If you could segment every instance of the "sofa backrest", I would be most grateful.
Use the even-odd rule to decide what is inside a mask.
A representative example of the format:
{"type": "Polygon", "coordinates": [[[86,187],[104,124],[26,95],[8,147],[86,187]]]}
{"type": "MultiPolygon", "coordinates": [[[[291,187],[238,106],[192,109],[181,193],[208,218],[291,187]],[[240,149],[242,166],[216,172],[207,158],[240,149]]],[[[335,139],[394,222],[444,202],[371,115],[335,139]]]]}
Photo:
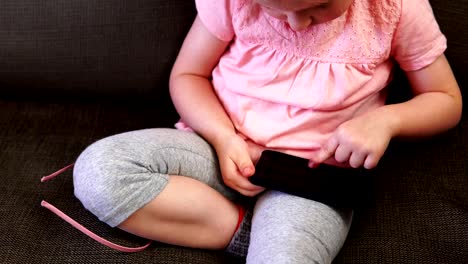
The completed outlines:
{"type": "MultiPolygon", "coordinates": [[[[69,0],[65,1],[47,0],[36,1],[28,0],[8,0],[0,2],[0,96],[13,95],[25,97],[66,97],[143,98],[151,100],[167,96],[168,75],[179,48],[196,14],[194,0],[69,0]]],[[[468,29],[466,16],[467,2],[463,0],[430,0],[442,30],[447,35],[449,48],[446,54],[462,88],[467,84],[465,70],[467,66],[468,29]]]]}
{"type": "Polygon", "coordinates": [[[24,97],[90,97],[126,98],[131,97],[152,98],[167,95],[168,75],[179,48],[196,14],[193,0],[69,0],[65,1],[47,0],[36,1],[30,0],[8,0],[0,2],[0,96],[13,95],[24,97]]]}

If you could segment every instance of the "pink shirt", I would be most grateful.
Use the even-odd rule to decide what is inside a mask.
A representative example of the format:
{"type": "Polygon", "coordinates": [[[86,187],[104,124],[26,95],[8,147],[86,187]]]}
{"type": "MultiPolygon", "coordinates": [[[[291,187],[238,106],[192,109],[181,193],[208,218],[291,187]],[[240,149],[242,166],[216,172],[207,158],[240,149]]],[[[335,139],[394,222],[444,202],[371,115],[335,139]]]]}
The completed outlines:
{"type": "MultiPolygon", "coordinates": [[[[418,70],[434,62],[446,50],[446,40],[440,31],[427,0],[356,0],[342,16],[326,23],[312,26],[303,31],[296,32],[290,29],[286,23],[270,16],[251,0],[196,0],[198,15],[209,31],[219,39],[232,42],[212,73],[214,89],[239,133],[250,141],[267,148],[314,160],[322,146],[340,124],[358,115],[382,106],[386,99],[385,87],[389,84],[395,60],[406,71],[418,70]]],[[[182,121],[175,126],[181,129],[189,129],[182,121]]]]}

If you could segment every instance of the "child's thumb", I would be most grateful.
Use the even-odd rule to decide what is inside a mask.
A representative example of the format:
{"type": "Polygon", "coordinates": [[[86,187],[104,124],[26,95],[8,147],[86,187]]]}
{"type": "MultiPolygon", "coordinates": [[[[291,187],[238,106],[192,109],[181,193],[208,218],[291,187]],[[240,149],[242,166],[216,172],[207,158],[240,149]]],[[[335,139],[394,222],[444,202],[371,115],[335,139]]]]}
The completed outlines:
{"type": "Polygon", "coordinates": [[[241,157],[236,163],[239,170],[242,176],[247,177],[251,176],[254,174],[255,170],[255,168],[252,161],[249,156],[250,155],[248,155],[241,157]]]}

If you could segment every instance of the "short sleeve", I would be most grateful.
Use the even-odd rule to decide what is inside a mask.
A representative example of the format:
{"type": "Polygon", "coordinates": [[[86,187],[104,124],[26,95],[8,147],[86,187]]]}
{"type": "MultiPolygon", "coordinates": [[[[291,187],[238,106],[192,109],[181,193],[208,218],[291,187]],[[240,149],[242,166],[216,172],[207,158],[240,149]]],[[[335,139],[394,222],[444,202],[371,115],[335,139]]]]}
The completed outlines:
{"type": "Polygon", "coordinates": [[[401,15],[399,23],[395,32],[392,44],[392,55],[400,65],[401,68],[406,71],[414,71],[425,67],[431,64],[441,55],[442,55],[447,47],[446,39],[440,30],[433,13],[432,9],[428,0],[401,0],[401,15]]]}
{"type": "Polygon", "coordinates": [[[221,40],[226,41],[230,41],[234,36],[234,31],[232,21],[232,2],[236,0],[195,0],[196,4],[198,15],[200,19],[206,28],[215,36],[221,40]]]}

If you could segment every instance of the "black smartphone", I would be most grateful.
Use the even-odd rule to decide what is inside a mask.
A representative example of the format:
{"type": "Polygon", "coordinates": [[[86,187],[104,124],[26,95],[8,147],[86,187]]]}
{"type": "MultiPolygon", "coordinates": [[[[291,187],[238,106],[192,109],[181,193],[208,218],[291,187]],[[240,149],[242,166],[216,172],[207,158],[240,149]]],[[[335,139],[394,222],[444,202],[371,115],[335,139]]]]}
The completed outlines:
{"type": "Polygon", "coordinates": [[[373,171],[367,170],[363,168],[359,169],[338,167],[324,164],[319,165],[317,168],[310,168],[306,159],[279,152],[268,150],[264,150],[256,166],[256,170],[254,175],[249,178],[252,183],[263,187],[288,193],[298,196],[318,201],[334,207],[359,207],[369,204],[373,189],[373,171]]]}

